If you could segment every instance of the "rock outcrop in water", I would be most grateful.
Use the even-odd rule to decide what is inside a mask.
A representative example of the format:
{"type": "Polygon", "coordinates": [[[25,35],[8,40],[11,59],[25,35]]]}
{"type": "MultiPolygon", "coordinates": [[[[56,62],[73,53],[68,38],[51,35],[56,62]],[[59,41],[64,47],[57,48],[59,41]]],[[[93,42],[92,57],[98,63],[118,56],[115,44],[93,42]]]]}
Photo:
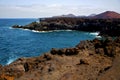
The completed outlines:
{"type": "Polygon", "coordinates": [[[95,32],[100,32],[100,35],[116,36],[120,36],[120,19],[95,19],[89,18],[91,19],[84,18],[64,17],[59,17],[57,18],[46,18],[40,19],[40,22],[33,22],[29,24],[24,26],[14,25],[13,28],[20,28],[34,30],[39,31],[43,31],[58,30],[76,30],[80,31],[95,32]]]}
{"type": "Polygon", "coordinates": [[[20,58],[15,61],[9,65],[4,66],[0,66],[0,80],[119,80],[120,78],[120,37],[119,37],[115,39],[109,38],[107,38],[103,40],[96,39],[92,40],[81,41],[79,44],[72,48],[55,49],[53,48],[50,52],[45,54],[41,56],[29,58],[20,58]]]}

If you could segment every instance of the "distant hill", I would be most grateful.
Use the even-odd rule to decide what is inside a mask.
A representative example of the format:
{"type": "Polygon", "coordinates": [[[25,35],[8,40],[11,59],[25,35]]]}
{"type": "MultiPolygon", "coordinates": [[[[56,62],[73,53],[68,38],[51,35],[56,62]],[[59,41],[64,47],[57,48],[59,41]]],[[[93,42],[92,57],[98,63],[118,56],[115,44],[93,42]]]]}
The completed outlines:
{"type": "Polygon", "coordinates": [[[120,18],[120,14],[116,12],[112,11],[108,11],[101,13],[97,15],[93,16],[93,18],[99,18],[103,19],[114,18],[120,18]]]}
{"type": "Polygon", "coordinates": [[[69,14],[65,15],[55,16],[52,17],[77,17],[73,14],[69,14]]]}
{"type": "Polygon", "coordinates": [[[90,18],[91,18],[97,15],[98,14],[91,14],[88,16],[85,17],[90,18]]]}
{"type": "Polygon", "coordinates": [[[112,11],[108,11],[98,14],[92,14],[88,16],[77,16],[73,14],[62,15],[56,16],[52,16],[55,17],[71,17],[84,18],[90,18],[103,19],[116,18],[120,18],[120,14],[116,12],[112,11]]]}

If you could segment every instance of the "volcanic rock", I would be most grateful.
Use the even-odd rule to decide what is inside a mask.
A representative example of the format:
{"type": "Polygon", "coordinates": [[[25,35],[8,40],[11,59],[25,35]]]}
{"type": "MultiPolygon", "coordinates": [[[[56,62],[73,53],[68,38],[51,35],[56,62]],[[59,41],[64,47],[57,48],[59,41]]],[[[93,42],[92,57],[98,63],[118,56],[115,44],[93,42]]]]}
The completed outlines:
{"type": "Polygon", "coordinates": [[[0,80],[119,80],[120,78],[120,37],[116,38],[112,38],[100,39],[88,40],[80,42],[76,47],[71,48],[55,49],[55,48],[50,51],[50,53],[46,53],[41,56],[28,58],[20,58],[12,63],[8,65],[0,67],[0,80]]]}

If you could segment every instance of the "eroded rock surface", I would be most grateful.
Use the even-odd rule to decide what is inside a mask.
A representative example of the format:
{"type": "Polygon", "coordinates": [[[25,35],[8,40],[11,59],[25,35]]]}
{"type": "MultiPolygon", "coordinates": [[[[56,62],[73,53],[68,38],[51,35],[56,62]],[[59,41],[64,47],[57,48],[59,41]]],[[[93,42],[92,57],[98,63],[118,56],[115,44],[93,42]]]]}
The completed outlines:
{"type": "Polygon", "coordinates": [[[77,45],[73,48],[55,49],[53,48],[50,52],[45,54],[41,56],[29,58],[20,58],[9,65],[4,66],[0,66],[0,80],[120,80],[120,37],[116,38],[117,39],[108,38],[104,40],[95,39],[93,40],[82,41],[77,45]]]}

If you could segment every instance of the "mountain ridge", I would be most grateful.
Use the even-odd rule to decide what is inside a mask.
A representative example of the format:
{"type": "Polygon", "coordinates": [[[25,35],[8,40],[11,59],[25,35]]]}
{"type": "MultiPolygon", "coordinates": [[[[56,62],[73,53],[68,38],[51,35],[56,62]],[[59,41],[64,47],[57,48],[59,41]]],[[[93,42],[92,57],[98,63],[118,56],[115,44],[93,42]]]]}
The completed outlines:
{"type": "Polygon", "coordinates": [[[55,17],[70,17],[83,18],[94,18],[98,19],[96,18],[101,19],[105,19],[116,18],[120,18],[120,14],[118,12],[112,11],[107,11],[97,14],[93,14],[95,13],[88,15],[90,16],[84,16],[80,15],[76,16],[76,15],[69,13],[71,14],[62,15],[56,16],[52,16],[55,17]]]}

